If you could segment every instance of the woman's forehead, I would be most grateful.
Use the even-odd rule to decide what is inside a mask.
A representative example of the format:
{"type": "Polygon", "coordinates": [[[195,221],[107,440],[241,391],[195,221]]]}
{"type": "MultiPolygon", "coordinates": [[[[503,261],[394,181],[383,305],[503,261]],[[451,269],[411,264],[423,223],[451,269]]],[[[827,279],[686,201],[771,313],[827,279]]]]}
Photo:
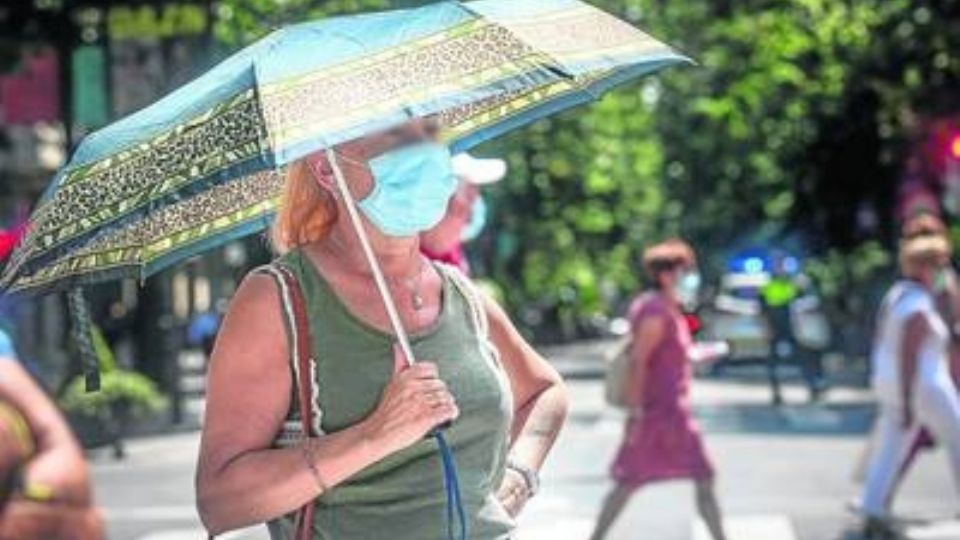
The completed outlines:
{"type": "Polygon", "coordinates": [[[368,158],[381,154],[394,148],[429,140],[436,140],[440,127],[438,117],[433,116],[424,118],[418,118],[384,131],[368,135],[340,145],[341,150],[363,157],[368,158]]]}

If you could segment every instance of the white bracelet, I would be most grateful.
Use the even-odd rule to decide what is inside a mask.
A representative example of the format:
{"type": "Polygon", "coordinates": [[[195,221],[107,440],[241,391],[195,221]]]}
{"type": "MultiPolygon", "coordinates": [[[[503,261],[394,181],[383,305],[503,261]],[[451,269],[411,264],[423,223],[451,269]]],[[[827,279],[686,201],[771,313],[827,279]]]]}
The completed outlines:
{"type": "Polygon", "coordinates": [[[540,483],[538,472],[532,468],[516,462],[508,458],[506,466],[507,468],[520,474],[527,488],[528,493],[528,497],[532,498],[538,491],[540,483]]]}

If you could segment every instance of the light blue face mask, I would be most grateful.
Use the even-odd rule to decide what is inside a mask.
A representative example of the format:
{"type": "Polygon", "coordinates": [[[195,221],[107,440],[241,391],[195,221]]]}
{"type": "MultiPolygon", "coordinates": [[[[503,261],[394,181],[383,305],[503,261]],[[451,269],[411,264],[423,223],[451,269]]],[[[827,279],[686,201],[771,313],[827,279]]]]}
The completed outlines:
{"type": "Polygon", "coordinates": [[[487,217],[487,205],[482,196],[478,196],[475,200],[471,209],[471,214],[470,219],[464,228],[461,237],[461,242],[470,242],[480,235],[486,223],[487,217]]]}
{"type": "Polygon", "coordinates": [[[385,153],[370,160],[368,164],[374,178],[374,187],[370,194],[358,203],[359,210],[385,235],[401,237],[416,235],[435,226],[445,215],[449,201],[457,188],[457,179],[453,173],[450,152],[445,146],[432,142],[425,142],[399,148],[385,153]]]}
{"type": "Polygon", "coordinates": [[[701,281],[701,277],[699,273],[695,271],[688,271],[681,274],[675,286],[675,292],[681,304],[687,307],[694,307],[698,298],[701,281]]]}

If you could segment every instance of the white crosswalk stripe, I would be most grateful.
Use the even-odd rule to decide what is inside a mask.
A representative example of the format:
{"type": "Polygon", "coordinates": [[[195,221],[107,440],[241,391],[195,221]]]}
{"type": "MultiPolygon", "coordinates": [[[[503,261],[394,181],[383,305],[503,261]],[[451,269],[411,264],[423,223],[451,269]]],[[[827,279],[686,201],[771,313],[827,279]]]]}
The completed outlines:
{"type": "Polygon", "coordinates": [[[579,517],[577,518],[567,517],[557,519],[551,523],[541,523],[534,527],[520,527],[517,533],[517,540],[581,540],[589,537],[593,527],[594,523],[593,519],[586,517],[579,517]]]}
{"type": "MultiPolygon", "coordinates": [[[[788,516],[779,514],[729,516],[724,521],[727,537],[731,540],[798,540],[798,536],[788,516]]],[[[539,523],[532,529],[520,529],[517,536],[519,540],[581,540],[590,536],[594,523],[593,519],[586,517],[566,517],[557,519],[552,523],[539,523]]],[[[698,519],[692,523],[690,538],[694,540],[713,540],[704,524],[698,519]]],[[[611,534],[611,539],[626,538],[624,530],[617,530],[611,534]]],[[[687,540],[687,538],[678,538],[675,540],[687,540]]]]}
{"type": "MultiPolygon", "coordinates": [[[[205,540],[207,537],[207,532],[201,528],[183,528],[158,531],[140,537],[136,540],[205,540]]],[[[269,536],[264,526],[257,526],[229,532],[216,536],[216,540],[269,540],[269,536]]]]}
{"type": "Polygon", "coordinates": [[[953,520],[922,525],[908,527],[905,532],[907,537],[911,540],[954,540],[960,538],[960,521],[953,520]]]}
{"type": "MultiPolygon", "coordinates": [[[[731,540],[798,540],[794,528],[788,516],[779,514],[729,516],[724,519],[724,526],[727,537],[731,540]]],[[[713,540],[703,521],[697,520],[693,528],[693,540],[713,540]]]]}

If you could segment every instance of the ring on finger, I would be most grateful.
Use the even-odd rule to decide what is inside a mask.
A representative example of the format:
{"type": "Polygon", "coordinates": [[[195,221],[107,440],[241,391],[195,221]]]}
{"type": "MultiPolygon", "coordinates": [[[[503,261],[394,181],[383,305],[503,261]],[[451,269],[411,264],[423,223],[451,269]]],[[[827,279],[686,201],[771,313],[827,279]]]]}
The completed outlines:
{"type": "Polygon", "coordinates": [[[443,396],[442,391],[437,390],[435,391],[431,391],[426,393],[426,397],[427,403],[433,407],[438,407],[444,405],[446,401],[443,396]]]}

